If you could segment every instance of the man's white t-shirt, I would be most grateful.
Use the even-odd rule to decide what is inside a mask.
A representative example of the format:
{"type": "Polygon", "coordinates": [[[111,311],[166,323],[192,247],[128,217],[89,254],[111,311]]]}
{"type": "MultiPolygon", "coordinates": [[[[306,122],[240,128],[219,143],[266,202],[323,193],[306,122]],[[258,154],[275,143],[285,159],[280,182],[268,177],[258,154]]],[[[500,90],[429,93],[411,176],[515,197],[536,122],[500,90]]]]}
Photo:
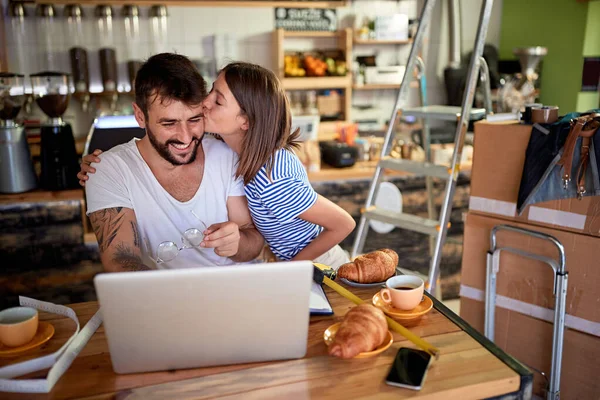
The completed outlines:
{"type": "MultiPolygon", "coordinates": [[[[234,178],[238,156],[224,143],[205,134],[201,143],[205,156],[203,179],[198,190],[190,201],[181,202],[172,197],[159,183],[142,157],[136,144],[139,139],[133,139],[127,143],[115,147],[100,155],[102,162],[95,164],[96,173],[90,174],[86,186],[87,214],[107,208],[122,207],[134,209],[141,238],[142,261],[145,265],[157,268],[182,268],[234,264],[230,259],[216,255],[213,249],[201,248],[183,249],[173,261],[156,264],[157,249],[161,242],[171,241],[182,247],[182,238],[185,231],[191,228],[203,228],[198,219],[208,227],[213,224],[229,221],[226,203],[228,197],[244,196],[243,180],[234,178]]],[[[132,229],[123,225],[122,229],[132,229]]]]}

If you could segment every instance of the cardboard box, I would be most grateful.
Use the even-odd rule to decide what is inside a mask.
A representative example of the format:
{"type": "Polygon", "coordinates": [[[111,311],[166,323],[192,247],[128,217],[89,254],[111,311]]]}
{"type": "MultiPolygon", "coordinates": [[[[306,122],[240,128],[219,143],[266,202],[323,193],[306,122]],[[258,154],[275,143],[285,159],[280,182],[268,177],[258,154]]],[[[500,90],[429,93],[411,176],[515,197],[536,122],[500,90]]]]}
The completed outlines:
{"type": "MultiPolygon", "coordinates": [[[[496,312],[495,333],[495,343],[506,352],[528,366],[550,375],[553,326],[551,323],[530,317],[514,311],[498,308],[496,312]]],[[[564,337],[562,365],[560,385],[561,393],[561,399],[576,400],[598,399],[600,395],[600,338],[570,329],[566,329],[564,337]]],[[[461,297],[460,311],[461,317],[478,330],[483,333],[484,321],[484,303],[479,301],[461,297]]],[[[534,394],[545,399],[544,390],[546,386],[544,378],[539,374],[534,372],[534,394]]]]}
{"type": "MultiPolygon", "coordinates": [[[[536,227],[518,223],[509,223],[510,225],[533,230],[551,235],[560,241],[565,249],[568,280],[566,313],[578,319],[567,318],[567,323],[579,323],[581,319],[593,322],[600,327],[600,238],[548,228],[536,227]]],[[[500,269],[497,275],[497,294],[525,303],[548,309],[554,309],[553,283],[553,271],[544,263],[528,259],[509,253],[502,253],[500,259],[500,269]]],[[[490,247],[490,230],[497,225],[508,224],[503,220],[474,214],[469,211],[465,225],[461,285],[481,291],[485,291],[486,275],[486,257],[490,247]]],[[[552,258],[557,260],[558,252],[555,246],[548,241],[502,230],[497,237],[497,247],[511,247],[552,258]]],[[[596,332],[600,335],[600,330],[594,330],[587,333],[596,332]]]]}
{"type": "Polygon", "coordinates": [[[321,96],[317,96],[317,107],[319,111],[319,115],[329,116],[333,116],[343,112],[344,108],[344,96],[340,96],[336,94],[335,95],[321,96]]]}
{"type": "MultiPolygon", "coordinates": [[[[561,380],[561,399],[598,399],[600,392],[600,284],[600,238],[553,229],[515,223],[509,224],[549,234],[557,238],[565,247],[568,278],[566,309],[566,321],[561,380]]],[[[554,299],[553,292],[553,272],[545,263],[502,252],[497,277],[497,302],[495,324],[495,342],[504,350],[522,362],[546,373],[550,372],[551,359],[554,299]]],[[[461,317],[483,333],[484,323],[484,302],[486,275],[486,260],[490,245],[490,231],[495,225],[507,224],[505,220],[483,216],[468,212],[465,226],[462,269],[461,276],[461,317]]],[[[550,242],[502,230],[497,237],[498,247],[512,247],[556,259],[558,252],[550,242]]],[[[543,381],[540,376],[535,376],[535,394],[542,395],[543,381]]]]}
{"type": "Polygon", "coordinates": [[[512,121],[504,122],[492,122],[482,121],[475,124],[473,163],[471,178],[471,195],[469,207],[470,211],[514,221],[524,222],[538,226],[546,226],[594,236],[600,236],[600,196],[585,197],[581,200],[573,199],[549,201],[528,206],[521,216],[517,215],[517,200],[525,159],[525,155],[531,133],[531,126],[512,121]]]}

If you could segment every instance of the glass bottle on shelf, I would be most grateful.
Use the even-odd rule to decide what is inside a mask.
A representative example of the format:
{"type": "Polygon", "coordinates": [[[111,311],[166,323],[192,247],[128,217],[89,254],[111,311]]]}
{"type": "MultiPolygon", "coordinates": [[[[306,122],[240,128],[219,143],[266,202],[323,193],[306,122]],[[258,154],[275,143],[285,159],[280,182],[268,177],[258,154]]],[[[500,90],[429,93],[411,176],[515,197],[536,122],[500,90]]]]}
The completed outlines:
{"type": "Polygon", "coordinates": [[[317,105],[317,94],[315,90],[311,90],[306,92],[306,94],[305,115],[319,115],[319,111],[317,105]]]}
{"type": "Polygon", "coordinates": [[[293,91],[291,92],[290,101],[290,105],[292,113],[292,115],[294,115],[298,116],[303,114],[302,99],[302,97],[301,92],[297,91],[293,91]]]}
{"type": "Polygon", "coordinates": [[[114,45],[113,17],[114,15],[112,7],[108,5],[97,5],[95,12],[98,26],[99,42],[99,50],[100,66],[103,88],[105,92],[116,92],[118,79],[116,52],[114,45]]]}
{"type": "Polygon", "coordinates": [[[7,27],[7,42],[13,45],[7,49],[9,50],[7,60],[8,65],[1,65],[0,59],[0,70],[13,72],[23,74],[29,74],[33,72],[33,68],[34,61],[32,55],[25,50],[31,43],[28,39],[28,31],[33,30],[35,22],[31,21],[28,17],[26,8],[23,3],[10,2],[8,15],[9,19],[9,24],[7,27]]]}
{"type": "Polygon", "coordinates": [[[138,5],[125,5],[122,9],[121,14],[123,18],[123,25],[125,33],[126,45],[127,69],[130,88],[129,90],[133,91],[135,83],[135,77],[142,64],[143,57],[141,53],[140,16],[140,11],[138,5]]]}
{"type": "Polygon", "coordinates": [[[67,35],[69,43],[69,56],[71,65],[72,81],[74,85],[76,93],[85,95],[89,92],[90,80],[88,62],[88,54],[83,43],[83,38],[87,35],[84,31],[84,15],[82,7],[78,4],[66,5],[63,12],[66,19],[67,35]]]}
{"type": "Polygon", "coordinates": [[[37,21],[36,26],[38,37],[38,42],[42,50],[40,53],[40,58],[38,67],[43,71],[49,71],[62,72],[61,60],[57,57],[58,49],[62,47],[62,39],[64,36],[62,30],[62,24],[57,19],[55,8],[50,4],[39,4],[36,8],[37,21]]]}
{"type": "Polygon", "coordinates": [[[168,41],[168,11],[166,5],[155,5],[150,8],[149,14],[150,16],[151,50],[152,54],[156,54],[170,51],[169,50],[168,41]]]}

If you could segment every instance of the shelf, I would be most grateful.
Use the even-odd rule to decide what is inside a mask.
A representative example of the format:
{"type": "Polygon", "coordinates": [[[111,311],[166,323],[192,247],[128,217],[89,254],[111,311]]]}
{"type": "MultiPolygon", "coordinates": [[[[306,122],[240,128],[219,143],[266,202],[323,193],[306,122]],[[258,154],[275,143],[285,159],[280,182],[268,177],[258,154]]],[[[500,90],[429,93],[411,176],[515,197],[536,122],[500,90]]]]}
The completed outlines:
{"type": "Polygon", "coordinates": [[[409,44],[413,42],[413,40],[412,39],[404,40],[389,40],[367,39],[362,39],[355,37],[354,39],[354,43],[357,44],[379,45],[394,44],[409,44]]]}
{"type": "Polygon", "coordinates": [[[305,38],[310,37],[333,38],[339,37],[341,31],[288,31],[284,30],[283,36],[286,38],[299,37],[305,38]]]}
{"type": "Polygon", "coordinates": [[[95,92],[91,92],[89,93],[91,97],[96,97],[111,98],[116,95],[118,96],[129,95],[133,95],[135,94],[133,90],[126,92],[113,91],[95,92]]]}
{"type": "MultiPolygon", "coordinates": [[[[400,88],[400,84],[365,84],[363,85],[353,85],[353,89],[356,90],[389,90],[393,89],[396,90],[400,88]]],[[[417,81],[412,81],[409,85],[410,88],[417,88],[420,86],[419,85],[417,81]]]]}
{"type": "MultiPolygon", "coordinates": [[[[301,8],[335,8],[347,6],[347,0],[309,1],[274,1],[230,0],[216,1],[218,0],[169,0],[162,2],[168,6],[182,6],[205,7],[278,7],[301,8]]],[[[84,5],[95,5],[99,4],[108,5],[115,5],[117,6],[126,4],[130,5],[147,6],[158,4],[156,0],[87,0],[84,5]]],[[[81,4],[82,0],[35,0],[34,2],[38,4],[81,4]]]]}
{"type": "Polygon", "coordinates": [[[102,98],[111,99],[115,96],[132,96],[135,94],[133,90],[126,92],[113,91],[93,92],[84,93],[80,92],[76,92],[72,94],[72,97],[80,101],[84,99],[87,95],[89,99],[94,98],[102,98]]]}
{"type": "Polygon", "coordinates": [[[322,89],[327,89],[346,88],[351,86],[351,77],[349,73],[347,76],[333,77],[310,77],[288,78],[284,78],[282,81],[285,90],[299,90],[322,89]]]}

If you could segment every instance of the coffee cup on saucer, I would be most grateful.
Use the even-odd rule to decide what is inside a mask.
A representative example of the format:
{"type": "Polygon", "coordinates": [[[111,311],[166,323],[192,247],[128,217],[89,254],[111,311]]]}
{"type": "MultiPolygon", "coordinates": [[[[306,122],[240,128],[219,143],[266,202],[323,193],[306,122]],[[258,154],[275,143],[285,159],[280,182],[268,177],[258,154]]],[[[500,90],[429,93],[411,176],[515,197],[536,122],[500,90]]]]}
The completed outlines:
{"type": "Polygon", "coordinates": [[[35,308],[27,307],[13,307],[0,312],[0,343],[8,347],[19,347],[31,341],[35,335],[38,329],[38,312],[35,308]]]}
{"type": "Polygon", "coordinates": [[[394,308],[407,311],[416,308],[422,300],[424,292],[424,281],[420,278],[416,276],[404,275],[399,275],[389,278],[386,282],[386,287],[380,290],[380,295],[382,300],[387,304],[391,304],[394,308]]]}

